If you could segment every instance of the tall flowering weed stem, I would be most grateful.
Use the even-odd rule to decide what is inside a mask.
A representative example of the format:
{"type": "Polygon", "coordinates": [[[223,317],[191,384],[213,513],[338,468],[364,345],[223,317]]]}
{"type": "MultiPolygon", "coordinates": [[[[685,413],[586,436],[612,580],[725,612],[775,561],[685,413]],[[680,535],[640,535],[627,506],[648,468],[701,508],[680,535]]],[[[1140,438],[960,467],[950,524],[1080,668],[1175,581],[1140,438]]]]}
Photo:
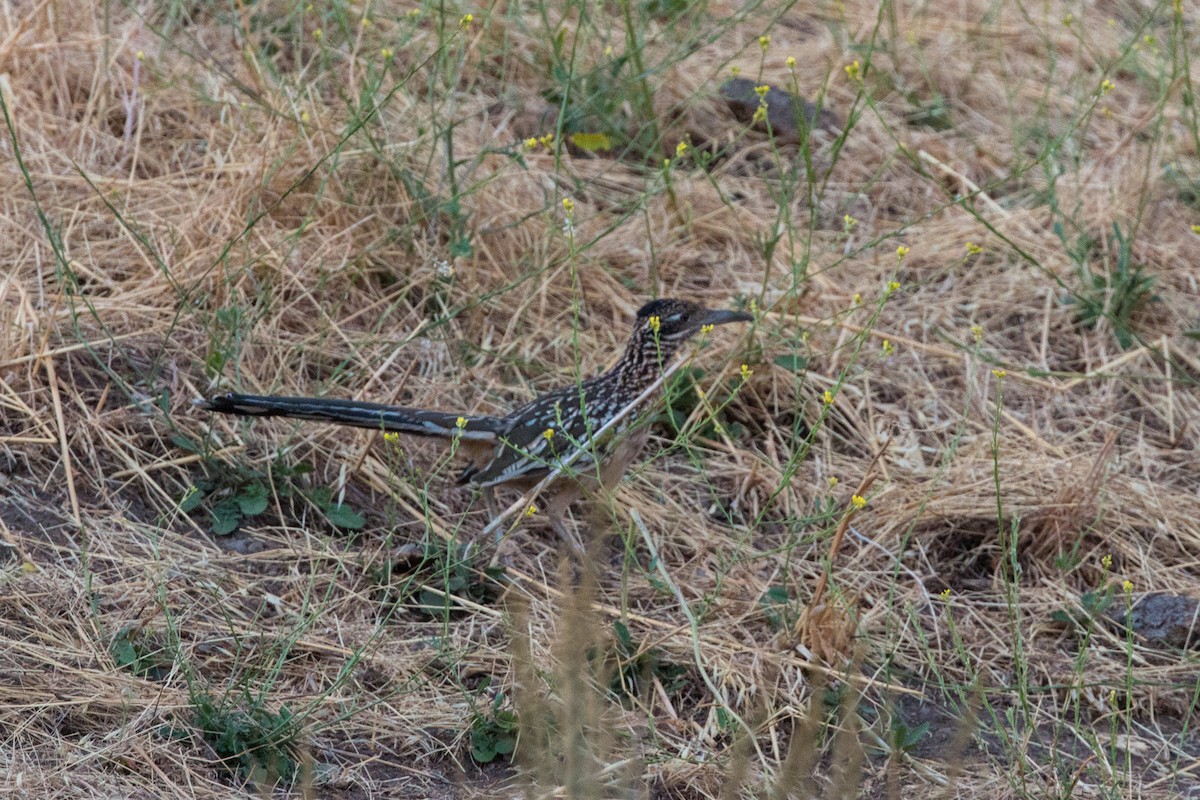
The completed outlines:
{"type": "MultiPolygon", "coordinates": [[[[842,516],[830,542],[826,562],[826,567],[819,576],[806,610],[797,624],[798,640],[803,643],[811,642],[813,618],[810,613],[820,607],[828,584],[828,580],[851,520],[858,509],[852,506],[842,516]]],[[[866,469],[862,480],[851,496],[865,497],[878,477],[875,468],[889,448],[891,441],[890,436],[879,449],[866,469]]]]}

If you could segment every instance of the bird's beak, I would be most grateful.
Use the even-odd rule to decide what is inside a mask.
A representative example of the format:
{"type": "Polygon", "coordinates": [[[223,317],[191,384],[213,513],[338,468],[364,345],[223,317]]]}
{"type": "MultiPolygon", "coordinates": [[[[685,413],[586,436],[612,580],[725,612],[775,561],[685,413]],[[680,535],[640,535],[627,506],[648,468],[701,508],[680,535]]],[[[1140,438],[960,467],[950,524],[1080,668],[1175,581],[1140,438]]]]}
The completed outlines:
{"type": "Polygon", "coordinates": [[[755,319],[750,313],[720,309],[706,309],[696,321],[697,327],[702,327],[708,325],[720,325],[737,322],[751,322],[755,319]]]}

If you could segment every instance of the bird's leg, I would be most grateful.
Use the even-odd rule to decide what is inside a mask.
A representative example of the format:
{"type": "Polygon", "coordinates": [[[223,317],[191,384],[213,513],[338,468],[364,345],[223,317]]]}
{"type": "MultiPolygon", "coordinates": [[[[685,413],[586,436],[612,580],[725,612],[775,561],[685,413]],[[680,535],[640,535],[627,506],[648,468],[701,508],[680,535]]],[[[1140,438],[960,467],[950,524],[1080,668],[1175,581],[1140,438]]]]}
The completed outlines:
{"type": "Polygon", "coordinates": [[[585,553],[585,549],[579,537],[567,526],[564,513],[560,512],[548,516],[552,528],[556,533],[570,548],[574,552],[581,555],[585,553]]]}
{"type": "MultiPolygon", "coordinates": [[[[500,512],[494,487],[488,486],[481,489],[487,513],[489,524],[499,518],[500,512]]],[[[496,568],[501,562],[501,547],[503,546],[504,526],[497,526],[493,536],[493,554],[488,564],[489,568],[496,568]]],[[[504,563],[508,563],[507,558],[504,563]]]]}
{"type": "MultiPolygon", "coordinates": [[[[481,489],[481,493],[483,498],[489,523],[497,519],[500,513],[498,506],[494,487],[486,486],[481,489]]],[[[501,526],[498,526],[494,534],[495,542],[498,545],[503,534],[501,526]]]]}
{"type": "Polygon", "coordinates": [[[579,495],[579,490],[576,484],[562,486],[549,498],[546,509],[547,517],[553,530],[575,553],[581,555],[585,554],[585,549],[581,540],[577,534],[568,527],[566,520],[566,513],[570,505],[579,495]]]}

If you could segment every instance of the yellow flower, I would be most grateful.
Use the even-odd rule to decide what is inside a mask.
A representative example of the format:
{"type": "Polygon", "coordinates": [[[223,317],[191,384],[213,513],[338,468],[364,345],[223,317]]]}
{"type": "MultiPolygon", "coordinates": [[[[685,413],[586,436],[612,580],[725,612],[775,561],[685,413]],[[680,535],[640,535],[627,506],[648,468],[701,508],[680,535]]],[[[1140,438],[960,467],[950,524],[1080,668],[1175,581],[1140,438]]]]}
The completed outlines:
{"type": "Polygon", "coordinates": [[[759,98],[764,98],[767,93],[769,92],[770,88],[769,84],[756,85],[754,89],[759,98]]]}
{"type": "Polygon", "coordinates": [[[1101,94],[1107,94],[1111,92],[1115,87],[1115,83],[1108,79],[1106,79],[1101,82],[1100,89],[1101,94]]]}
{"type": "Polygon", "coordinates": [[[1111,554],[1107,554],[1101,558],[1102,567],[1106,570],[1111,569],[1113,561],[1111,554]]]}
{"type": "Polygon", "coordinates": [[[1073,23],[1074,19],[1074,15],[1069,13],[1062,18],[1062,24],[1065,26],[1069,26],[1073,23]]]}
{"type": "Polygon", "coordinates": [[[537,513],[538,510],[535,504],[530,504],[525,511],[525,517],[531,517],[537,513]]]}
{"type": "Polygon", "coordinates": [[[1005,378],[1007,374],[1005,370],[1001,369],[993,369],[992,373],[996,378],[1001,380],[1005,378]]]}
{"type": "Polygon", "coordinates": [[[395,432],[385,432],[383,437],[386,442],[394,444],[399,441],[399,434],[395,432]]]}
{"type": "Polygon", "coordinates": [[[407,16],[411,19],[415,20],[416,18],[420,17],[422,12],[420,8],[414,8],[407,11],[407,16]]]}
{"type": "Polygon", "coordinates": [[[648,324],[650,329],[655,333],[659,332],[661,325],[661,319],[658,315],[654,315],[649,317],[648,324]]]}
{"type": "Polygon", "coordinates": [[[900,244],[896,251],[898,260],[902,261],[907,256],[910,251],[909,247],[900,244]]]}
{"type": "Polygon", "coordinates": [[[786,66],[790,69],[794,69],[796,65],[796,61],[795,57],[790,56],[785,60],[786,66]]]}
{"type": "Polygon", "coordinates": [[[839,478],[835,476],[830,476],[828,479],[828,484],[831,489],[837,486],[839,482],[839,478]]]}
{"type": "Polygon", "coordinates": [[[138,61],[143,61],[145,57],[144,51],[140,50],[136,52],[135,56],[138,61]]]}
{"type": "Polygon", "coordinates": [[[605,47],[603,53],[605,57],[611,57],[614,51],[612,46],[610,45],[605,47]]]}
{"type": "Polygon", "coordinates": [[[381,49],[380,53],[382,58],[386,60],[390,60],[394,54],[393,50],[385,47],[381,49]]]}
{"type": "Polygon", "coordinates": [[[976,324],[969,327],[974,341],[977,345],[982,343],[984,331],[981,325],[976,324]]]}
{"type": "Polygon", "coordinates": [[[844,228],[845,231],[849,231],[857,224],[858,220],[850,214],[845,214],[843,218],[844,228]]]}
{"type": "Polygon", "coordinates": [[[1191,230],[1193,234],[1200,235],[1200,224],[1191,224],[1191,230]]]}
{"type": "Polygon", "coordinates": [[[313,31],[312,35],[315,40],[319,41],[323,39],[324,34],[322,28],[318,28],[313,31]]]}
{"type": "Polygon", "coordinates": [[[464,429],[467,424],[468,420],[463,416],[459,416],[456,421],[456,427],[459,429],[464,429]]]}
{"type": "Polygon", "coordinates": [[[539,138],[538,139],[538,143],[544,147],[549,148],[552,143],[554,139],[554,133],[549,133],[539,138]]]}
{"type": "Polygon", "coordinates": [[[983,248],[979,245],[969,240],[966,244],[966,249],[969,255],[978,255],[983,252],[983,248]]]}
{"type": "Polygon", "coordinates": [[[473,14],[469,13],[460,18],[459,24],[462,29],[468,29],[473,21],[473,14]]]}
{"type": "Polygon", "coordinates": [[[851,502],[855,509],[861,510],[863,508],[867,505],[867,500],[863,497],[856,494],[852,495],[851,502]]]}
{"type": "Polygon", "coordinates": [[[372,26],[372,21],[368,18],[364,17],[360,22],[360,25],[365,28],[372,26]]]}
{"type": "Polygon", "coordinates": [[[555,429],[551,427],[544,430],[542,434],[543,438],[549,441],[553,439],[555,435],[555,429]]]}
{"type": "Polygon", "coordinates": [[[1127,579],[1123,581],[1122,588],[1125,593],[1131,593],[1135,585],[1129,580],[1127,579]]]}
{"type": "Polygon", "coordinates": [[[951,589],[946,587],[938,596],[944,601],[948,601],[951,595],[951,589]]]}
{"type": "Polygon", "coordinates": [[[826,389],[823,393],[823,403],[828,406],[834,402],[834,395],[831,390],[826,389]]]}
{"type": "Polygon", "coordinates": [[[757,107],[752,117],[752,124],[760,124],[766,120],[767,116],[767,107],[764,102],[757,107]]]}
{"type": "Polygon", "coordinates": [[[676,157],[681,157],[688,151],[688,146],[686,142],[681,141],[677,144],[675,149],[676,157]]]}
{"type": "Polygon", "coordinates": [[[753,373],[753,370],[749,368],[747,364],[743,363],[740,368],[740,374],[743,381],[749,379],[753,373]]]}
{"type": "Polygon", "coordinates": [[[539,142],[536,137],[529,137],[524,140],[523,144],[527,150],[533,150],[537,147],[539,142]]]}
{"type": "Polygon", "coordinates": [[[731,67],[731,74],[735,77],[739,75],[741,71],[740,67],[735,65],[731,67]]]}
{"type": "Polygon", "coordinates": [[[851,81],[857,82],[861,81],[861,68],[859,60],[855,60],[850,64],[844,67],[844,70],[851,81]]]}
{"type": "Polygon", "coordinates": [[[310,120],[310,113],[306,110],[301,112],[300,117],[300,121],[306,123],[310,120]]]}
{"type": "Polygon", "coordinates": [[[701,330],[701,334],[708,334],[712,332],[715,328],[714,324],[706,324],[702,325],[701,330]]]}
{"type": "Polygon", "coordinates": [[[568,198],[563,198],[562,205],[564,209],[568,216],[573,215],[575,205],[572,199],[568,198]]]}
{"type": "Polygon", "coordinates": [[[895,349],[893,343],[888,339],[884,339],[882,343],[882,350],[884,354],[889,356],[893,354],[895,349]]]}
{"type": "Polygon", "coordinates": [[[896,281],[892,281],[888,283],[887,288],[889,292],[893,292],[897,291],[901,288],[901,284],[896,281]]]}
{"type": "Polygon", "coordinates": [[[861,293],[855,293],[852,298],[852,304],[856,306],[861,305],[862,301],[862,297],[861,293]]]}
{"type": "Polygon", "coordinates": [[[758,39],[759,46],[764,52],[768,49],[770,42],[770,37],[767,35],[761,35],[758,39]]]}

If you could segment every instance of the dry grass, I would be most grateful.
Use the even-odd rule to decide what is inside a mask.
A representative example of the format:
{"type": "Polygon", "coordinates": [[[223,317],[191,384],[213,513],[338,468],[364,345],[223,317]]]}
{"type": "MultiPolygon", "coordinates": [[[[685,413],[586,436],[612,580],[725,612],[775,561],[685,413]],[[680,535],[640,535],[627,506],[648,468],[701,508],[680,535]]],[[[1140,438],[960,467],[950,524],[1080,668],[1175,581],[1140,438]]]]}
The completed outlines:
{"type": "Polygon", "coordinates": [[[1160,3],[888,3],[709,4],[703,14],[668,2],[412,8],[402,3],[97,4],[70,1],[0,4],[0,88],[6,109],[0,300],[0,787],[14,797],[242,797],[266,790],[217,753],[222,734],[272,746],[299,767],[290,794],[326,797],[912,797],[1200,797],[1197,655],[1159,647],[1078,610],[1096,593],[1120,606],[1151,591],[1196,596],[1200,578],[1200,348],[1198,198],[1195,9],[1160,3]],[[501,581],[445,555],[487,521],[437,448],[320,426],[207,418],[189,401],[219,389],[342,396],[490,413],[606,365],[643,300],[664,294],[759,309],[752,331],[723,331],[696,356],[706,394],[677,438],[660,425],[649,456],[591,521],[603,533],[588,570],[563,568],[553,536],[535,519],[508,536],[501,581]],[[778,147],[732,118],[716,92],[732,68],[823,100],[843,125],[778,147]],[[234,536],[213,536],[208,513],[222,497],[265,489],[234,536]],[[518,737],[516,763],[474,764],[471,736],[518,737]],[[611,134],[618,148],[600,158],[565,144],[570,129],[611,134]],[[1107,280],[1123,262],[1153,279],[1153,301],[1107,280]],[[366,517],[358,534],[333,528],[322,511],[339,503],[366,517]],[[227,476],[193,512],[179,507],[194,485],[227,476]],[[1102,308],[1095,326],[1079,322],[1088,299],[1102,308]],[[573,233],[564,229],[563,197],[575,200],[573,233]],[[558,130],[550,148],[521,141],[558,130]],[[693,147],[664,169],[679,140],[693,147]]]}

